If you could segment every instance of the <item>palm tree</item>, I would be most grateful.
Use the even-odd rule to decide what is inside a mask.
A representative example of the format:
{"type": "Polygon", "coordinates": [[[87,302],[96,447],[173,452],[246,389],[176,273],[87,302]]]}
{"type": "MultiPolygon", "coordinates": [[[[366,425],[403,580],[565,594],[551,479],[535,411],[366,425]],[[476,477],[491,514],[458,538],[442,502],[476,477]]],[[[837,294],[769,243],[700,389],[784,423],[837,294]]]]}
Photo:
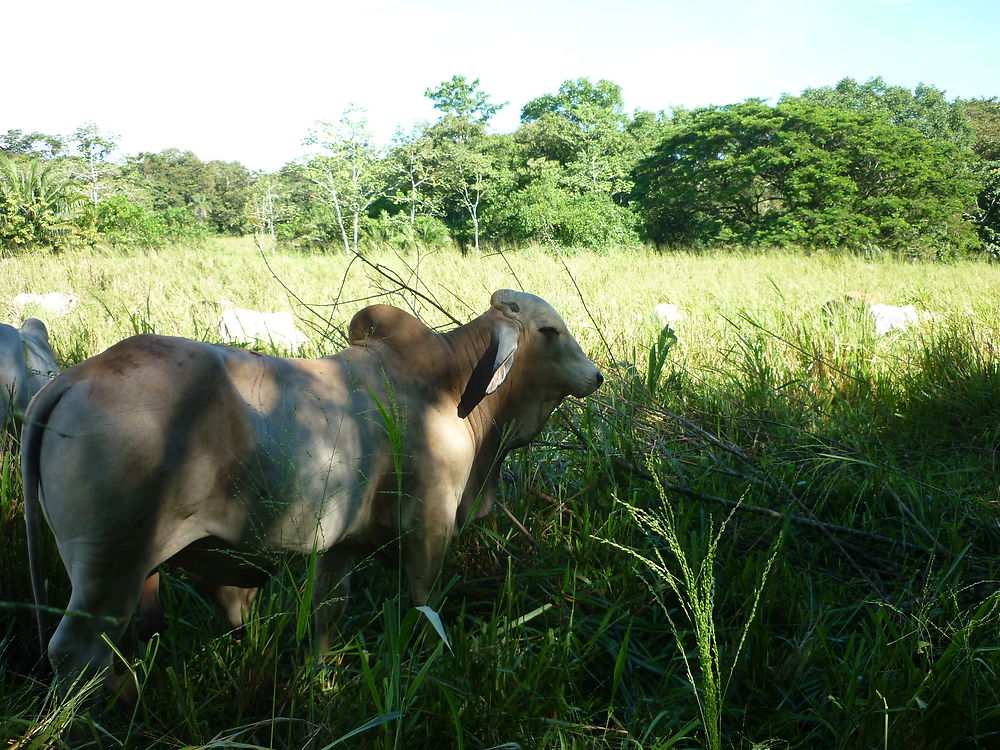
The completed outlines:
{"type": "Polygon", "coordinates": [[[56,171],[54,163],[35,158],[24,161],[16,161],[9,157],[0,157],[0,249],[9,252],[19,247],[46,247],[57,248],[65,244],[75,228],[74,222],[85,199],[72,180],[61,175],[56,171]]]}

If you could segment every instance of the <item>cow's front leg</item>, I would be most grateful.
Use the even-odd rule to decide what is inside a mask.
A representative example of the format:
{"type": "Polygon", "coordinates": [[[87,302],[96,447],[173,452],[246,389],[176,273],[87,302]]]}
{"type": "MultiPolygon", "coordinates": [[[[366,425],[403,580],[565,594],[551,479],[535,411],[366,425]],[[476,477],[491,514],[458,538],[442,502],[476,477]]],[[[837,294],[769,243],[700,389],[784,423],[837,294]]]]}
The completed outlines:
{"type": "Polygon", "coordinates": [[[430,455],[422,462],[426,473],[416,482],[401,515],[403,523],[402,536],[402,553],[415,607],[427,605],[431,600],[431,592],[439,577],[448,547],[455,533],[456,518],[466,478],[451,462],[438,455],[430,455]],[[438,466],[436,471],[426,471],[426,467],[438,466]]]}
{"type": "Polygon", "coordinates": [[[434,514],[429,518],[424,518],[420,524],[406,533],[403,539],[403,554],[407,577],[410,584],[414,606],[426,606],[431,599],[431,592],[439,577],[447,550],[454,533],[454,516],[453,511],[450,518],[443,514],[434,514]]]}
{"type": "MultiPolygon", "coordinates": [[[[454,524],[453,519],[438,518],[436,522],[425,522],[405,536],[403,542],[403,552],[408,580],[411,588],[413,605],[417,607],[430,605],[436,607],[438,603],[432,599],[432,594],[439,579],[447,549],[454,532],[454,524]]],[[[433,649],[439,640],[436,629],[429,618],[421,618],[417,628],[415,645],[418,650],[433,649]]]]}

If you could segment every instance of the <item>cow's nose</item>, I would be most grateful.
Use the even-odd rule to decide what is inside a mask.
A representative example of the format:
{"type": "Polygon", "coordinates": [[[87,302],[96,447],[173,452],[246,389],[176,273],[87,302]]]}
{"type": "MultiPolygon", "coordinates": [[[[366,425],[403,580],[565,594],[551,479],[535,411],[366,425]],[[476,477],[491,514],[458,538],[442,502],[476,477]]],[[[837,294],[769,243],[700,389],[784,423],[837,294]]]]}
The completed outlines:
{"type": "Polygon", "coordinates": [[[596,377],[596,387],[598,388],[602,385],[604,381],[604,377],[600,371],[598,371],[596,377]]]}

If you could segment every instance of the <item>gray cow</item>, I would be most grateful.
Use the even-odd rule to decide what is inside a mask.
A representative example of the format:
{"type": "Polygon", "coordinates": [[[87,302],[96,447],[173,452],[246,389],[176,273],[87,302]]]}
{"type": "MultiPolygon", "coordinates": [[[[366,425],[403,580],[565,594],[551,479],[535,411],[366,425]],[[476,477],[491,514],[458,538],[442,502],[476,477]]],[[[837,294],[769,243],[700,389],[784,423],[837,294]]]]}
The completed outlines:
{"type": "Polygon", "coordinates": [[[19,330],[6,324],[0,324],[0,426],[10,430],[21,420],[33,396],[51,379],[60,372],[49,344],[48,332],[43,322],[34,318],[28,318],[19,330]]]}

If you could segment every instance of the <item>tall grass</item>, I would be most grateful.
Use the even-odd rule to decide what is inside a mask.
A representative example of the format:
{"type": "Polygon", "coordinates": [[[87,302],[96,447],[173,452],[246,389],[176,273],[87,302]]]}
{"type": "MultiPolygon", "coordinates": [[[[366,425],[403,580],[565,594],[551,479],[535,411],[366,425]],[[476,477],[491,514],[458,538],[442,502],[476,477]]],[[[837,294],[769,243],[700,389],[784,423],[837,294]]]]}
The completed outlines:
{"type": "MultiPolygon", "coordinates": [[[[549,299],[608,376],[604,387],[584,403],[566,402],[534,445],[513,454],[504,469],[500,511],[467,530],[449,553],[436,605],[450,650],[424,614],[411,608],[397,571],[369,558],[358,563],[353,594],[327,667],[316,667],[307,642],[309,560],[292,558],[256,599],[244,636],[238,642],[183,575],[165,575],[164,598],[170,627],[134,661],[145,697],[136,714],[53,703],[33,671],[33,626],[15,448],[0,463],[0,733],[24,747],[664,747],[992,748],[1000,741],[1000,619],[997,455],[1000,382],[996,269],[978,264],[939,266],[777,253],[572,255],[561,259],[537,248],[509,255],[381,254],[370,258],[462,320],[483,311],[494,288],[522,287],[549,299]],[[850,290],[878,292],[887,303],[917,304],[939,316],[932,325],[878,339],[857,318],[824,318],[821,304],[850,290]],[[650,310],[661,301],[675,302],[688,314],[673,333],[660,330],[650,310]]],[[[124,258],[87,254],[23,258],[0,265],[0,290],[75,292],[83,301],[68,318],[48,320],[56,354],[70,365],[137,331],[215,338],[208,300],[231,299],[244,308],[294,310],[312,340],[302,353],[313,357],[340,349],[345,321],[375,294],[410,307],[435,326],[448,322],[434,307],[369,266],[338,256],[259,255],[235,242],[206,250],[179,249],[124,258]]],[[[51,603],[65,602],[68,587],[51,541],[44,551],[51,603]]],[[[387,430],[399,417],[385,404],[387,430]]]]}
{"type": "Polygon", "coordinates": [[[655,540],[653,552],[644,554],[608,539],[602,540],[638,560],[655,577],[651,588],[669,624],[699,711],[706,746],[712,750],[722,750],[724,737],[722,723],[724,703],[730,680],[756,613],[767,578],[780,547],[783,532],[778,535],[762,571],[759,583],[753,590],[753,600],[739,632],[739,640],[724,664],[720,653],[715,608],[716,586],[715,570],[719,548],[726,527],[740,506],[738,502],[715,530],[714,522],[709,522],[705,549],[692,554],[678,534],[678,524],[669,496],[654,475],[654,480],[661,502],[659,513],[626,503],[625,507],[639,528],[655,540]],[[685,634],[689,631],[679,625],[666,598],[665,593],[671,593],[678,609],[689,626],[696,647],[696,661],[688,657],[685,634]],[[666,591],[659,589],[665,583],[666,591]]]}

